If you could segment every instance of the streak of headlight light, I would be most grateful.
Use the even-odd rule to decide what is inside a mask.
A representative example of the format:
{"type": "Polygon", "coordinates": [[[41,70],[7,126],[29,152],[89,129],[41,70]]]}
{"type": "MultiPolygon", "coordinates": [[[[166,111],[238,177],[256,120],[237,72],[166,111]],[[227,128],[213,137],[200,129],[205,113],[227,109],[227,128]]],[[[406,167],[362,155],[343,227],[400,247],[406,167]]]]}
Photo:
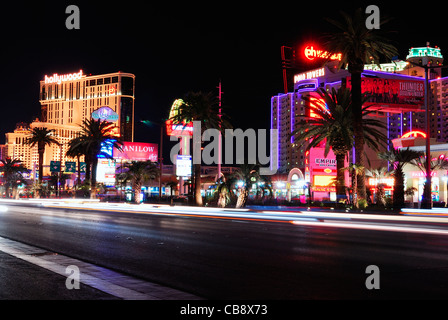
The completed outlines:
{"type": "Polygon", "coordinates": [[[356,223],[322,222],[315,222],[299,221],[295,220],[290,222],[295,225],[306,226],[329,227],[339,228],[360,229],[364,230],[385,231],[397,232],[418,233],[422,233],[444,235],[448,235],[448,230],[441,230],[425,228],[418,228],[395,226],[371,225],[356,223]]]}
{"type": "Polygon", "coordinates": [[[8,211],[8,207],[6,206],[0,206],[0,212],[7,212],[8,211]]]}

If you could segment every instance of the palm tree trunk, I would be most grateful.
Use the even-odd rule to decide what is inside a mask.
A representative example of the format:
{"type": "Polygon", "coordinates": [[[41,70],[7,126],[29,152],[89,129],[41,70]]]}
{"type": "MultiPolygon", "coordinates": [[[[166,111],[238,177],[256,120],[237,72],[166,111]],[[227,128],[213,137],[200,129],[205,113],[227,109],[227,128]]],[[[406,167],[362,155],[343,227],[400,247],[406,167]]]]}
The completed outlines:
{"type": "Polygon", "coordinates": [[[93,157],[92,165],[91,180],[91,193],[90,198],[92,199],[96,199],[97,190],[96,189],[96,179],[97,171],[98,159],[95,155],[95,157],[93,157]]]}
{"type": "Polygon", "coordinates": [[[393,206],[395,210],[400,210],[404,205],[404,176],[403,172],[401,168],[397,168],[395,171],[395,181],[393,197],[393,206]]]}
{"type": "Polygon", "coordinates": [[[77,187],[79,188],[81,184],[81,168],[80,157],[78,154],[77,159],[77,172],[78,170],[77,175],[77,187]]]}
{"type": "Polygon", "coordinates": [[[336,154],[336,164],[337,170],[336,181],[336,185],[337,205],[341,204],[339,203],[343,201],[344,201],[346,197],[345,190],[345,174],[343,170],[345,161],[345,154],[338,154],[340,153],[336,154]]]}
{"type": "Polygon", "coordinates": [[[38,178],[39,184],[42,184],[43,174],[43,162],[44,150],[43,150],[39,148],[38,152],[39,162],[39,180],[38,178]]]}
{"type": "Polygon", "coordinates": [[[196,205],[201,206],[203,205],[202,197],[201,192],[201,165],[199,164],[194,164],[194,172],[195,198],[196,205]]]}
{"type": "MultiPolygon", "coordinates": [[[[361,76],[362,68],[361,71],[355,66],[352,71],[351,76],[352,88],[353,120],[353,125],[355,140],[354,147],[355,145],[355,162],[359,167],[364,167],[364,139],[362,119],[362,99],[361,76]]],[[[360,199],[366,199],[365,173],[363,168],[358,175],[357,184],[357,194],[360,199]]]]}
{"type": "Polygon", "coordinates": [[[139,182],[134,182],[134,201],[136,204],[140,204],[141,200],[141,192],[142,184],[139,182]]]}
{"type": "Polygon", "coordinates": [[[236,208],[242,208],[246,206],[246,204],[249,192],[247,188],[245,186],[241,191],[238,197],[237,201],[236,208]]]}
{"type": "Polygon", "coordinates": [[[353,203],[353,207],[357,209],[358,207],[358,187],[357,189],[358,175],[356,169],[354,169],[352,175],[353,173],[352,184],[352,194],[353,200],[352,198],[353,203]]]}

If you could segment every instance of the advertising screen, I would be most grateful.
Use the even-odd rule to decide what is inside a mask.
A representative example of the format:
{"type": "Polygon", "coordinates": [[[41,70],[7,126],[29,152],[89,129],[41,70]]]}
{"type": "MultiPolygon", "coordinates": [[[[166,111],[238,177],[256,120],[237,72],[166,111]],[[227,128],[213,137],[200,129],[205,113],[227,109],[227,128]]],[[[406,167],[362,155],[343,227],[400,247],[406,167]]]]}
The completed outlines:
{"type": "MultiPolygon", "coordinates": [[[[362,92],[372,94],[369,102],[372,108],[378,109],[378,111],[391,112],[399,113],[403,111],[424,111],[421,109],[424,104],[424,81],[415,80],[388,79],[363,77],[361,80],[362,82],[362,92]]],[[[347,77],[347,88],[351,88],[351,78],[347,77]]]]}
{"type": "Polygon", "coordinates": [[[114,158],[118,160],[144,161],[151,160],[149,161],[158,162],[158,144],[147,143],[131,142],[123,142],[122,149],[121,151],[117,149],[114,150],[114,158]]]}
{"type": "Polygon", "coordinates": [[[110,159],[101,158],[98,160],[97,173],[97,182],[103,183],[107,186],[111,186],[115,185],[115,170],[116,166],[115,161],[110,159]]]}

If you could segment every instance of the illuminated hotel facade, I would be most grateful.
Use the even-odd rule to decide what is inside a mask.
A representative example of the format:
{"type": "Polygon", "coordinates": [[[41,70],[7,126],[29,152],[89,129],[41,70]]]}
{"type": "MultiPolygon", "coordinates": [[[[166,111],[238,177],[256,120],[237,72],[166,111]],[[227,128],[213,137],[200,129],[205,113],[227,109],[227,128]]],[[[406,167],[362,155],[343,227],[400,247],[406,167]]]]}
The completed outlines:
{"type": "MultiPolygon", "coordinates": [[[[307,97],[318,97],[316,92],[319,87],[328,91],[332,88],[350,87],[350,73],[344,69],[337,70],[335,62],[331,62],[324,66],[294,75],[294,91],[276,95],[271,98],[271,129],[278,129],[278,171],[285,177],[276,189],[277,196],[284,197],[288,200],[298,198],[307,192],[307,185],[311,186],[310,191],[314,194],[314,199],[323,200],[335,200],[335,187],[330,186],[332,178],[336,176],[336,165],[334,155],[331,151],[326,160],[323,155],[322,148],[314,148],[308,151],[306,141],[296,141],[290,133],[299,128],[298,124],[303,118],[311,116],[307,97]]],[[[424,102],[424,69],[413,65],[408,61],[419,62],[426,56],[434,63],[440,64],[444,61],[439,48],[433,48],[428,47],[411,48],[407,57],[407,61],[397,61],[380,65],[374,64],[366,65],[362,74],[363,92],[372,92],[371,108],[375,110],[374,116],[383,121],[387,128],[384,134],[388,137],[389,149],[392,145],[391,141],[413,130],[426,130],[424,102]],[[379,87],[384,89],[377,90],[377,82],[379,87]]],[[[448,142],[448,78],[441,78],[441,69],[432,69],[429,78],[429,103],[431,118],[430,136],[439,142],[448,142]]],[[[371,168],[377,168],[388,164],[378,158],[376,153],[366,147],[367,156],[366,165],[371,168]]],[[[271,154],[271,162],[275,160],[271,154]]]]}
{"type": "Polygon", "coordinates": [[[54,74],[45,76],[40,82],[39,100],[41,105],[40,117],[28,125],[23,123],[18,124],[14,132],[6,133],[5,155],[12,158],[21,160],[24,165],[35,172],[38,162],[37,146],[32,148],[25,142],[31,135],[31,129],[38,127],[44,127],[54,131],[54,136],[61,146],[54,145],[46,147],[44,155],[44,176],[50,174],[49,167],[51,161],[75,161],[75,159],[68,158],[65,154],[68,148],[68,142],[75,137],[81,130],[80,126],[84,120],[91,119],[93,112],[105,106],[111,112],[117,115],[115,131],[122,141],[134,142],[134,111],[135,89],[135,75],[128,73],[119,72],[100,75],[87,75],[81,70],[75,73],[64,75],[54,74]]]}

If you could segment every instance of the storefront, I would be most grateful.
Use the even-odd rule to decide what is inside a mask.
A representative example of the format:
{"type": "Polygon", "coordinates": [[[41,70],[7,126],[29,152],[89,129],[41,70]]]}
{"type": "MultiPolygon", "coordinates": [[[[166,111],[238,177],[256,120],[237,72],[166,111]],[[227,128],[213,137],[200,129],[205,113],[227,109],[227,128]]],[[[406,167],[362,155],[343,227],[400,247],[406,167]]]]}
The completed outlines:
{"type": "MultiPolygon", "coordinates": [[[[422,201],[424,187],[426,176],[424,169],[410,164],[406,164],[403,169],[405,176],[405,190],[414,190],[413,194],[406,196],[406,201],[409,203],[414,203],[414,205],[422,201]]],[[[448,197],[447,188],[448,175],[446,169],[441,170],[435,170],[431,171],[431,193],[433,202],[438,206],[442,205],[442,206],[446,205],[448,197]]],[[[393,140],[393,144],[395,148],[405,148],[409,147],[409,149],[422,152],[426,152],[426,137],[410,132],[411,134],[405,134],[402,138],[393,140]]],[[[448,157],[448,144],[444,143],[438,143],[432,138],[430,147],[431,155],[433,161],[440,157],[442,159],[448,157]]]]}

